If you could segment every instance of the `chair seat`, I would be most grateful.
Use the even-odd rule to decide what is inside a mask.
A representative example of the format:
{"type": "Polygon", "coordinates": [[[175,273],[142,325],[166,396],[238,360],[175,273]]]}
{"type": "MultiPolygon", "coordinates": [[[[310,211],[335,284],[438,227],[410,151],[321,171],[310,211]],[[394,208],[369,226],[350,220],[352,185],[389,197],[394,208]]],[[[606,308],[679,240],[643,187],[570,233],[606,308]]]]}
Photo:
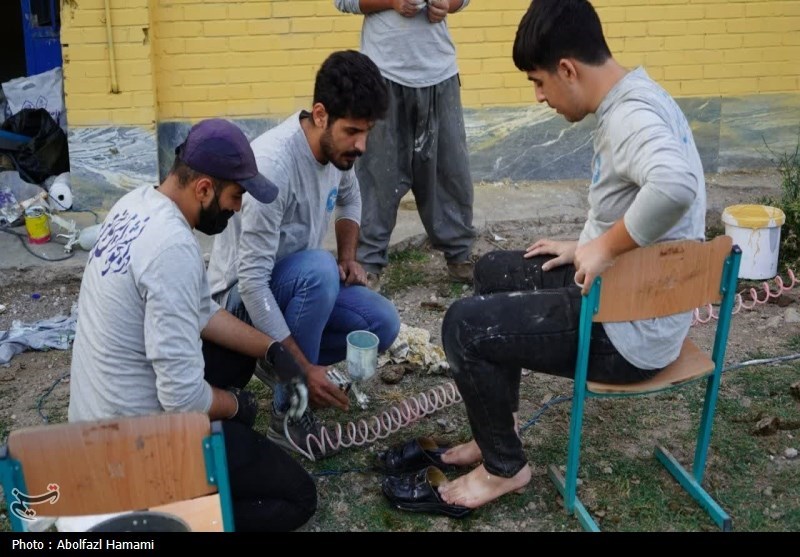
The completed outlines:
{"type": "Polygon", "coordinates": [[[610,384],[587,381],[587,391],[594,394],[603,395],[614,395],[643,394],[661,391],[710,375],[714,369],[714,362],[688,338],[683,343],[678,359],[653,377],[645,381],[626,384],[610,384]]]}
{"type": "Polygon", "coordinates": [[[220,532],[224,531],[220,504],[218,494],[215,494],[179,502],[154,507],[149,510],[156,511],[174,515],[185,521],[193,532],[220,532]]]}

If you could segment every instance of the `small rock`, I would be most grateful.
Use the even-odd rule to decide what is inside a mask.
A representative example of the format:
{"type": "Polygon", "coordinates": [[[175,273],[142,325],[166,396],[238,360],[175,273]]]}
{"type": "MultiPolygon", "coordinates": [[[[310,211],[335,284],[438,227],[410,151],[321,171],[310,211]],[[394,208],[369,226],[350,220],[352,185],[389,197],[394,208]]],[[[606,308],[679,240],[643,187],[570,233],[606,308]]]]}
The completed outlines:
{"type": "Polygon", "coordinates": [[[800,312],[795,308],[791,307],[786,309],[784,313],[784,320],[788,323],[800,323],[800,312]]]}
{"type": "Polygon", "coordinates": [[[0,314],[4,313],[7,309],[7,306],[0,304],[0,314]]]}
{"type": "Polygon", "coordinates": [[[11,420],[16,420],[16,415],[14,414],[13,413],[10,417],[11,420]]]}
{"type": "Polygon", "coordinates": [[[798,450],[794,448],[786,448],[784,452],[784,457],[789,460],[791,460],[798,457],[798,450]]]}
{"type": "Polygon", "coordinates": [[[381,370],[379,375],[381,379],[384,383],[391,384],[395,384],[399,382],[403,377],[405,373],[404,366],[398,365],[394,365],[392,366],[387,366],[381,370]]]}
{"type": "Polygon", "coordinates": [[[770,298],[768,303],[774,304],[781,308],[787,307],[796,301],[790,296],[784,294],[774,298],[770,298]]]}
{"type": "Polygon", "coordinates": [[[773,490],[772,486],[767,486],[762,490],[762,494],[766,497],[772,497],[773,495],[773,490]]]}
{"type": "Polygon", "coordinates": [[[61,286],[59,289],[59,291],[62,295],[66,293],[66,288],[65,286],[61,286]]]}
{"type": "Polygon", "coordinates": [[[609,474],[607,475],[613,474],[613,470],[611,466],[607,466],[602,469],[603,474],[609,474]]]}
{"type": "Polygon", "coordinates": [[[753,432],[754,435],[763,436],[767,436],[775,434],[778,431],[779,421],[777,417],[767,417],[762,419],[757,423],[754,431],[753,432]]]}
{"type": "Polygon", "coordinates": [[[437,302],[438,300],[436,295],[434,294],[433,293],[430,297],[430,301],[433,302],[437,302]]]}
{"type": "Polygon", "coordinates": [[[466,292],[469,288],[469,285],[465,284],[462,287],[462,291],[466,292]]]}
{"type": "Polygon", "coordinates": [[[779,315],[778,316],[774,316],[768,319],[766,325],[767,328],[780,328],[780,327],[783,322],[783,317],[779,315]]]}

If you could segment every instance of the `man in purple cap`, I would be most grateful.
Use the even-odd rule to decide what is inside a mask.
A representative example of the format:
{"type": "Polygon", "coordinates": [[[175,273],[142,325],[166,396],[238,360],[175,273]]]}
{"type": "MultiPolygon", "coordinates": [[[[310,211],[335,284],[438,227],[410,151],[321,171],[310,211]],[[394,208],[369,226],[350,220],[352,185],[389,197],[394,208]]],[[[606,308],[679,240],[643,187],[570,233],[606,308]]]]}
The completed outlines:
{"type": "MultiPolygon", "coordinates": [[[[388,89],[376,65],[366,56],[353,50],[331,53],[317,73],[311,111],[299,111],[252,142],[259,168],[280,190],[274,203],[264,205],[252,196],[245,196],[241,216],[234,218],[230,227],[215,239],[208,271],[213,295],[227,309],[281,342],[291,351],[306,374],[312,406],[348,408],[348,396],[327,378],[327,366],[345,360],[347,333],[356,330],[369,330],[379,338],[378,351],[386,350],[398,335],[400,320],[392,302],[366,287],[366,273],[356,259],[362,209],[359,184],[352,166],[366,149],[367,136],[377,120],[384,117],[388,104],[388,89]],[[337,257],[322,248],[333,218],[335,222],[337,257]]],[[[309,435],[320,437],[320,426],[310,409],[300,420],[288,419],[289,400],[285,389],[274,380],[273,366],[261,360],[255,374],[275,389],[269,438],[291,450],[313,451],[316,459],[331,454],[331,450],[320,451],[309,435]]],[[[206,373],[211,384],[239,374],[241,385],[252,376],[255,360],[234,363],[229,352],[207,343],[204,347],[207,361],[220,359],[228,364],[219,380],[206,373]]]]}
{"type": "Polygon", "coordinates": [[[202,121],[191,129],[185,142],[176,149],[176,158],[168,176],[159,187],[145,185],[123,196],[109,212],[85,268],[79,299],[79,314],[71,369],[69,422],[156,413],[199,411],[223,422],[236,528],[241,531],[288,531],[303,525],[316,511],[316,488],[312,479],[294,459],[253,429],[258,407],[252,393],[226,385],[210,385],[204,378],[205,364],[201,348],[201,338],[250,357],[262,357],[272,365],[278,378],[290,394],[292,416],[302,416],[308,402],[305,375],[283,345],[220,308],[211,298],[201,251],[193,232],[195,228],[211,235],[223,231],[234,212],[240,210],[245,191],[262,203],[272,203],[278,189],[258,172],[254,155],[244,134],[231,122],[216,119],[202,121]]]}

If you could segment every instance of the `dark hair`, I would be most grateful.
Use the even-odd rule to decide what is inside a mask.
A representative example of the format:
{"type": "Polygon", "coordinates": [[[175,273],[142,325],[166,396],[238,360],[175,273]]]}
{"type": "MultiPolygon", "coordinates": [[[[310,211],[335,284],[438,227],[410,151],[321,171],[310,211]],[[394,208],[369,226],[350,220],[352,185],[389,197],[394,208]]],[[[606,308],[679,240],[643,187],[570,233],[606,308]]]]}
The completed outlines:
{"type": "Polygon", "coordinates": [[[330,117],[329,125],[339,118],[345,117],[373,121],[383,118],[389,106],[388,87],[377,66],[367,56],[352,50],[332,53],[325,61],[317,73],[314,94],[314,103],[322,103],[330,117]]]}
{"type": "Polygon", "coordinates": [[[176,156],[169,173],[175,175],[180,186],[185,186],[193,181],[207,176],[212,181],[213,189],[219,193],[228,183],[224,181],[194,170],[181,160],[179,156],[176,156]]]}
{"type": "Polygon", "coordinates": [[[599,17],[590,2],[586,0],[533,0],[528,10],[519,24],[513,48],[513,59],[516,66],[524,72],[539,69],[554,71],[561,59],[572,58],[589,65],[599,66],[612,56],[603,34],[602,26],[599,17]]]}

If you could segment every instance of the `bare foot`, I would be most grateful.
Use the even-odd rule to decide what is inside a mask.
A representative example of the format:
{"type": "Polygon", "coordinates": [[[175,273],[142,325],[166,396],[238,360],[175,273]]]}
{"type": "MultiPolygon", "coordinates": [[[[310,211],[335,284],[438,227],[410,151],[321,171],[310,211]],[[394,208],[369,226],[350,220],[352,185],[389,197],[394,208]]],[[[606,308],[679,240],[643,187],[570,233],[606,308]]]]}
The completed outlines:
{"type": "Polygon", "coordinates": [[[510,478],[505,478],[489,474],[482,464],[467,474],[438,488],[443,500],[448,504],[463,506],[469,508],[477,508],[507,493],[520,490],[528,484],[531,478],[531,470],[527,463],[517,474],[510,478]]]}
{"type": "Polygon", "coordinates": [[[458,445],[449,449],[441,455],[441,460],[446,463],[458,466],[468,466],[482,461],[482,453],[474,439],[468,442],[458,445]]]}
{"type": "MultiPolygon", "coordinates": [[[[466,466],[478,463],[482,460],[482,453],[474,439],[466,443],[461,444],[451,448],[441,455],[441,460],[445,463],[460,466],[466,466]]],[[[519,428],[518,413],[513,413],[515,424],[515,431],[519,437],[519,428]]]]}

